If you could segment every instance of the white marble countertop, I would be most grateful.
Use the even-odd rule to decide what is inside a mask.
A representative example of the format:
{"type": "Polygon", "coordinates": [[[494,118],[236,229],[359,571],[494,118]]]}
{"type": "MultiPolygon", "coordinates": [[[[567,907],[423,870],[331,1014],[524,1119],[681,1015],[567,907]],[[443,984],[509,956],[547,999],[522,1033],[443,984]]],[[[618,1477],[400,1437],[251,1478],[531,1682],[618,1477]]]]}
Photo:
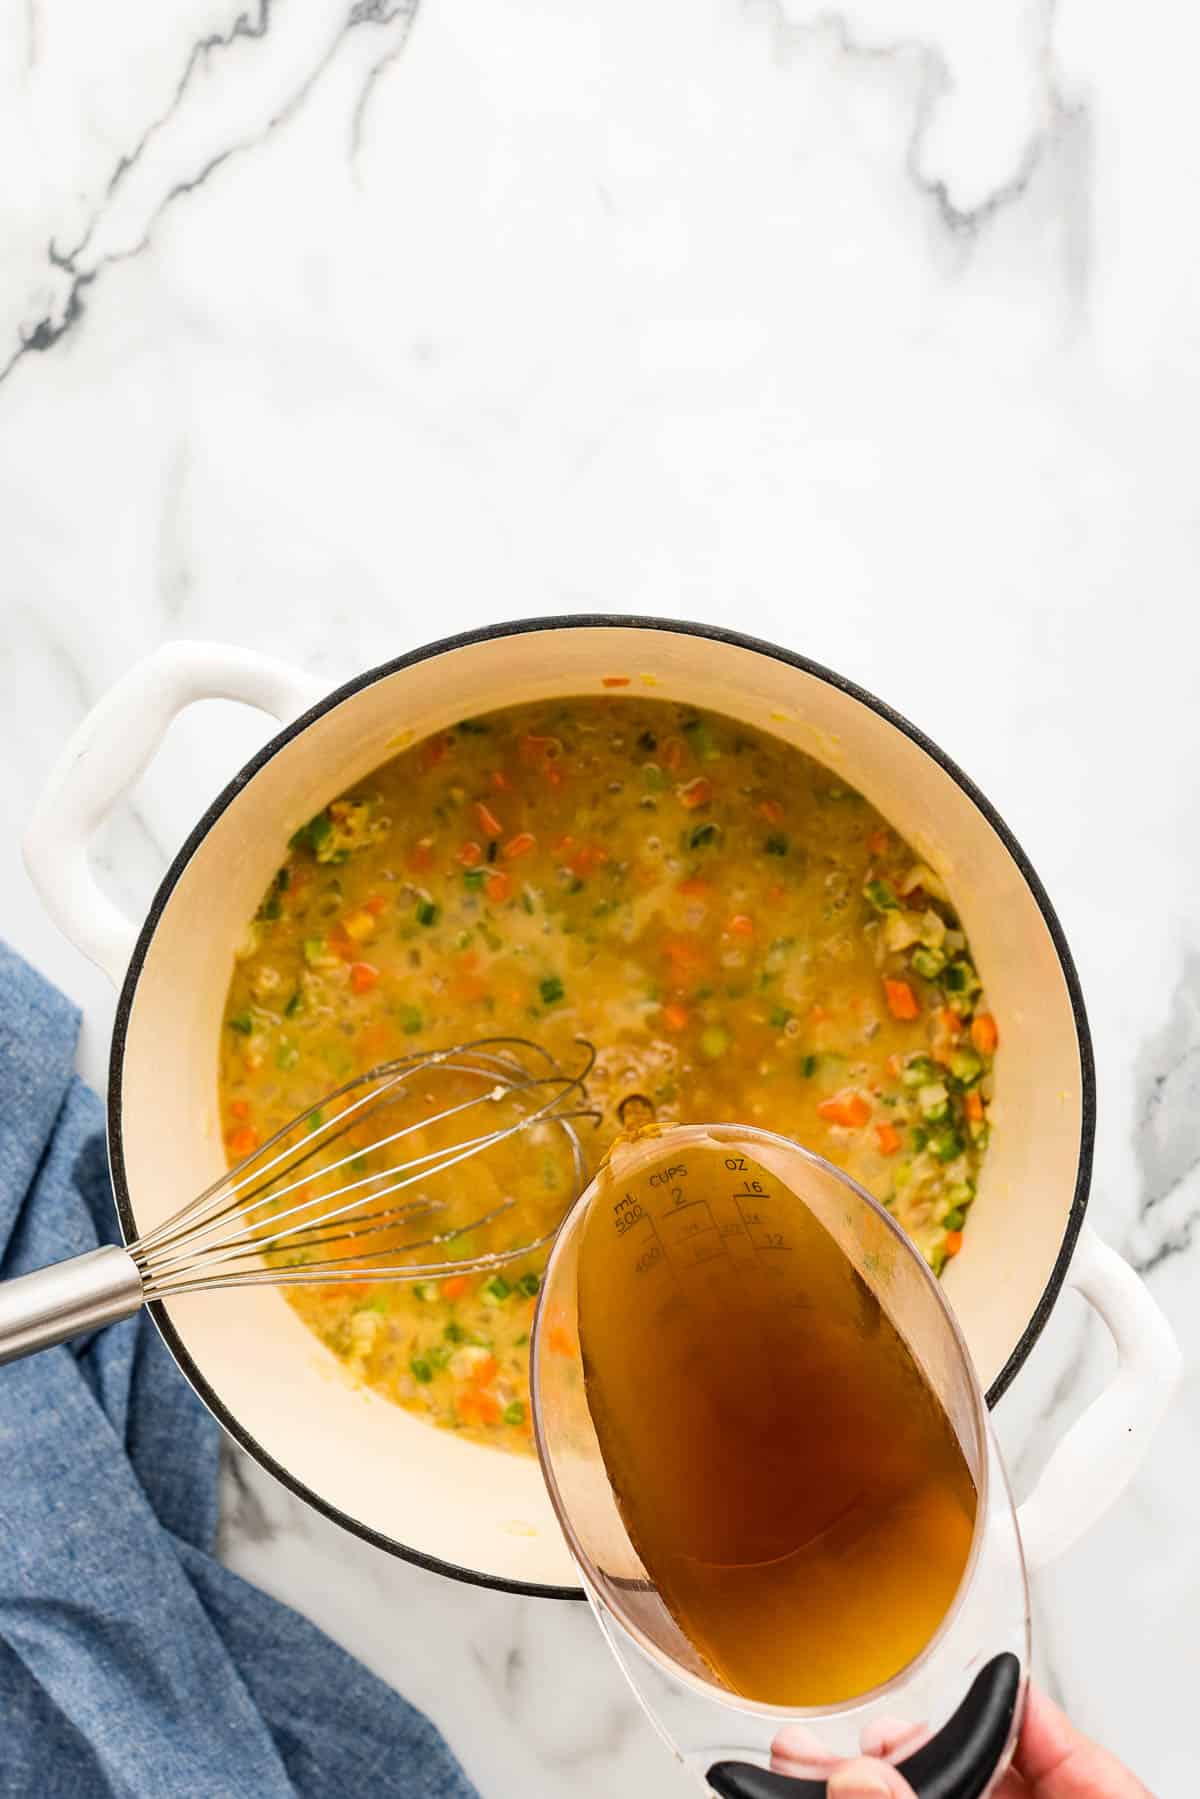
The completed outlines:
{"type": "MultiPolygon", "coordinates": [[[[1199,1591],[1200,1280],[1200,717],[1195,702],[1200,260],[1192,180],[1194,17],[1000,1],[965,12],[928,0],[853,0],[837,13],[804,0],[482,5],[479,0],[245,2],[115,0],[94,14],[26,0],[8,7],[0,65],[8,177],[0,204],[0,540],[3,544],[0,883],[6,935],[85,1006],[84,1069],[101,1078],[113,997],[43,916],[18,862],[28,806],[66,734],[118,673],[167,637],[223,637],[295,659],[330,682],[420,641],[490,619],[575,610],[645,611],[739,625],[803,650],[889,698],[963,762],[1005,814],[1050,888],[1078,960],[1096,1034],[1101,1110],[1093,1219],[1141,1269],[1181,1335],[1190,1373],[1147,1467],[1120,1506],[1036,1588],[1037,1666],[1077,1720],[1129,1758],[1161,1799],[1193,1799],[1199,1591]]],[[[487,1799],[647,1799],[686,1790],[628,1697],[583,1608],[493,1595],[436,1579],[344,1537],[241,1460],[229,1466],[224,1545],[230,1564],[308,1613],[439,1720],[487,1799]]],[[[112,891],[139,908],[207,798],[266,732],[260,718],[217,704],[188,714],[98,847],[112,891]]],[[[1109,1364],[1102,1333],[1068,1297],[998,1415],[1019,1490],[1109,1364]]]]}

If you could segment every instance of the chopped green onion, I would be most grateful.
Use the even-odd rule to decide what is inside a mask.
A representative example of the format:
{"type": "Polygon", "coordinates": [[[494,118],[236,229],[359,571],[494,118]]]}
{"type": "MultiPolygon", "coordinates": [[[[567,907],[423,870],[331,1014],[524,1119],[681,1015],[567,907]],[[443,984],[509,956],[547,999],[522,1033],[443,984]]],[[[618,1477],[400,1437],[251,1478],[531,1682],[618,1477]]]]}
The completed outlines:
{"type": "Polygon", "coordinates": [[[772,1029],[779,1030],[785,1029],[792,1017],[791,1012],[786,1008],[779,1006],[772,1009],[769,1022],[772,1029]]]}
{"type": "Polygon", "coordinates": [[[452,1321],[444,1326],[443,1335],[448,1342],[454,1344],[460,1344],[465,1341],[466,1333],[465,1328],[456,1322],[452,1321]]]}
{"type": "Polygon", "coordinates": [[[423,1357],[413,1357],[410,1361],[410,1370],[415,1379],[422,1384],[427,1384],[433,1380],[433,1368],[429,1360],[423,1357]]]}
{"type": "Polygon", "coordinates": [[[265,921],[275,921],[281,917],[282,909],[278,897],[273,893],[263,904],[259,910],[258,916],[265,921]]]}
{"type": "Polygon", "coordinates": [[[942,1225],[948,1231],[958,1231],[962,1229],[965,1223],[965,1212],[960,1208],[955,1207],[948,1211],[942,1219],[942,1225]]]}
{"type": "Polygon", "coordinates": [[[512,1285],[501,1275],[497,1275],[485,1285],[484,1294],[497,1303],[502,1303],[510,1297],[513,1291],[512,1285]]]}
{"type": "Polygon", "coordinates": [[[901,1076],[902,1083],[906,1088],[915,1089],[938,1077],[938,1069],[930,1057],[922,1055],[910,1057],[904,1065],[901,1076]]]}
{"type": "Polygon", "coordinates": [[[525,1332],[514,1338],[514,1347],[520,1348],[527,1345],[529,1341],[529,1333],[525,1332]]]}
{"type": "Polygon", "coordinates": [[[665,790],[667,783],[667,779],[662,769],[656,763],[644,763],[642,767],[642,779],[645,789],[651,793],[665,790]]]}
{"type": "Polygon", "coordinates": [[[962,1138],[952,1124],[945,1123],[940,1125],[930,1136],[929,1145],[937,1159],[943,1162],[950,1162],[963,1152],[965,1146],[962,1138]]]}
{"type": "Polygon", "coordinates": [[[404,1004],[399,1007],[399,1016],[402,1028],[406,1034],[413,1035],[418,1034],[423,1028],[423,1015],[419,1008],[410,1004],[404,1004]]]}
{"type": "Polygon", "coordinates": [[[558,976],[551,976],[541,980],[539,986],[542,1002],[547,1006],[562,1002],[566,991],[561,980],[558,976]]]}
{"type": "Polygon", "coordinates": [[[694,827],[688,838],[688,845],[692,850],[711,845],[717,840],[720,834],[720,828],[714,821],[708,821],[694,827]]]}
{"type": "Polygon", "coordinates": [[[325,958],[326,952],[325,938],[321,937],[306,938],[303,942],[303,953],[306,964],[313,965],[325,958]]]}
{"type": "Polygon", "coordinates": [[[697,718],[685,721],[681,728],[691,742],[696,754],[704,760],[712,760],[719,759],[721,753],[714,741],[711,733],[704,720],[697,718]]]}
{"type": "Polygon", "coordinates": [[[819,1059],[817,1055],[809,1053],[802,1058],[800,1066],[802,1076],[807,1079],[813,1078],[817,1070],[819,1059]]]}
{"type": "Polygon", "coordinates": [[[487,722],[473,718],[469,718],[459,721],[456,729],[465,735],[485,735],[489,733],[491,728],[487,722]]]}
{"type": "Polygon", "coordinates": [[[450,1358],[452,1352],[450,1346],[446,1344],[440,1344],[434,1346],[427,1351],[427,1358],[434,1368],[439,1370],[445,1368],[450,1358]]]}
{"type": "Polygon", "coordinates": [[[505,1423],[512,1426],[520,1426],[525,1420],[525,1408],[524,1403],[518,1400],[508,1404],[505,1408],[502,1416],[505,1423]]]}
{"type": "Polygon", "coordinates": [[[768,836],[764,845],[764,850],[766,854],[779,857],[786,857],[789,851],[790,841],[786,834],[779,833],[768,836]]]}
{"type": "Polygon", "coordinates": [[[317,1108],[310,1113],[306,1121],[307,1127],[310,1132],[318,1130],[324,1124],[324,1115],[322,1110],[317,1108]]]}
{"type": "Polygon", "coordinates": [[[254,1027],[252,1015],[247,1009],[229,1018],[229,1027],[239,1034],[247,1036],[251,1034],[254,1027]]]}
{"type": "Polygon", "coordinates": [[[437,922],[440,915],[440,907],[430,899],[423,899],[417,904],[416,913],[417,920],[420,925],[427,927],[433,926],[437,922]]]}
{"type": "Polygon", "coordinates": [[[534,1297],[540,1289],[540,1278],[538,1274],[532,1272],[528,1272],[521,1276],[517,1283],[518,1290],[526,1297],[534,1297]]]}
{"type": "Polygon", "coordinates": [[[465,870],[463,877],[464,886],[470,890],[478,890],[482,888],[486,877],[484,869],[477,868],[465,870]]]}
{"type": "Polygon", "coordinates": [[[294,1017],[303,1009],[303,996],[301,988],[297,988],[285,1006],[285,1016],[294,1017]]]}
{"type": "Polygon", "coordinates": [[[648,729],[641,732],[637,740],[637,746],[647,754],[652,754],[658,747],[657,738],[653,732],[648,729]]]}

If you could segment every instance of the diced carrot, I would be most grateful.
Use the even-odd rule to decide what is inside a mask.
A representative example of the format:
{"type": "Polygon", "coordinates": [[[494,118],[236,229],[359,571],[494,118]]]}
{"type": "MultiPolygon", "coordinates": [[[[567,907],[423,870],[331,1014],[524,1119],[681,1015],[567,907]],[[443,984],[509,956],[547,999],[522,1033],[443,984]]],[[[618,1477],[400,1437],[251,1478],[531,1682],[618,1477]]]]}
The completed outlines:
{"type": "Polygon", "coordinates": [[[766,798],[759,802],[758,811],[768,822],[777,823],[781,821],[784,815],[784,806],[778,801],[771,798],[766,798]]]}
{"type": "Polygon", "coordinates": [[[562,746],[559,739],[548,735],[529,734],[520,740],[518,752],[523,763],[545,773],[554,762],[561,756],[562,746]]]}
{"type": "Polygon", "coordinates": [[[480,1387],[487,1386],[495,1377],[499,1370],[499,1363],[492,1354],[482,1359],[472,1368],[470,1376],[472,1384],[480,1387]]]}
{"type": "Polygon", "coordinates": [[[489,780],[494,791],[500,792],[509,791],[512,785],[510,778],[503,770],[497,769],[490,771],[489,780]]]}
{"type": "Polygon", "coordinates": [[[464,1422],[491,1425],[499,1421],[501,1410],[498,1402],[494,1396],[484,1391],[468,1389],[456,1397],[455,1404],[458,1415],[464,1422]]]}
{"type": "Polygon", "coordinates": [[[257,1147],[258,1139],[256,1132],[248,1125],[243,1125],[229,1137],[228,1142],[231,1153],[240,1159],[250,1154],[257,1147]]]}
{"type": "Polygon", "coordinates": [[[553,1352],[571,1356],[574,1352],[574,1342],[568,1330],[563,1325],[554,1325],[549,1328],[547,1339],[548,1345],[553,1352]]]}
{"type": "Polygon", "coordinates": [[[474,971],[479,966],[479,956],[478,951],[469,948],[460,952],[458,966],[465,971],[474,971]]]}
{"type": "Polygon", "coordinates": [[[948,1234],[945,1241],[945,1253],[948,1258],[952,1258],[960,1252],[963,1242],[963,1231],[953,1231],[948,1234]]]}
{"type": "Polygon", "coordinates": [[[424,837],[412,845],[407,854],[407,865],[412,870],[427,870],[432,866],[434,859],[434,841],[432,837],[424,837]]]}
{"type": "Polygon", "coordinates": [[[994,1017],[988,1013],[979,1013],[972,1022],[970,1033],[973,1046],[981,1054],[993,1054],[998,1044],[998,1031],[994,1017]]]}
{"type": "Polygon", "coordinates": [[[386,897],[381,895],[372,895],[364,903],[364,909],[373,916],[380,917],[387,909],[388,901],[386,897]]]}
{"type": "Polygon", "coordinates": [[[692,810],[707,805],[711,802],[713,792],[711,783],[706,777],[698,776],[690,782],[676,789],[677,796],[686,809],[692,810]]]}
{"type": "Polygon", "coordinates": [[[662,745],[659,753],[662,764],[669,770],[678,771],[683,765],[687,752],[687,747],[682,738],[673,737],[666,740],[662,745]]]}
{"type": "Polygon", "coordinates": [[[704,877],[696,875],[679,882],[676,889],[678,893],[687,897],[701,897],[708,894],[712,889],[712,883],[704,877]]]}
{"type": "Polygon", "coordinates": [[[481,829],[487,838],[498,838],[502,833],[503,827],[500,821],[490,809],[484,801],[478,801],[475,805],[475,812],[481,829]]]}
{"type": "Polygon", "coordinates": [[[367,1026],[357,1038],[358,1046],[364,1057],[373,1060],[392,1048],[394,1043],[394,1026],[391,1020],[385,1018],[367,1026]]]}
{"type": "Polygon", "coordinates": [[[682,938],[668,938],[663,941],[663,951],[677,974],[681,976],[694,972],[704,967],[706,960],[705,952],[694,943],[682,938]]]}
{"type": "Polygon", "coordinates": [[[496,871],[489,874],[485,883],[485,893],[487,898],[494,903],[501,903],[510,896],[512,888],[512,880],[510,875],[503,871],[496,871]]]}
{"type": "Polygon", "coordinates": [[[489,991],[489,984],[482,975],[472,972],[465,972],[451,977],[449,990],[453,998],[462,1003],[473,1004],[485,998],[489,991]]]}
{"type": "Polygon", "coordinates": [[[871,1114],[871,1108],[865,1097],[856,1090],[847,1088],[835,1095],[820,1102],[817,1107],[818,1115],[829,1122],[851,1128],[858,1128],[867,1123],[871,1114]]]}
{"type": "Polygon", "coordinates": [[[618,688],[628,686],[632,677],[626,676],[609,676],[602,678],[602,685],[607,688],[618,688]]]}
{"type": "Polygon", "coordinates": [[[566,865],[577,877],[584,878],[597,868],[606,864],[610,859],[607,851],[601,846],[593,844],[583,846],[566,858],[566,865]]]}
{"type": "Polygon", "coordinates": [[[982,1097],[976,1090],[971,1090],[965,1096],[965,1111],[967,1119],[972,1122],[982,1122],[984,1118],[984,1107],[982,1097]]]}
{"type": "Polygon", "coordinates": [[[562,785],[563,773],[560,767],[553,763],[548,763],[543,771],[543,776],[549,785],[556,788],[562,785]]]}
{"type": "Polygon", "coordinates": [[[428,772],[443,761],[451,748],[452,739],[444,732],[433,736],[426,740],[421,749],[419,759],[420,766],[424,772],[428,772]]]}
{"type": "Polygon", "coordinates": [[[576,843],[575,837],[569,833],[564,833],[555,840],[551,846],[553,853],[559,854],[564,853],[572,849],[576,843]]]}
{"type": "Polygon", "coordinates": [[[901,1059],[898,1053],[892,1053],[887,1059],[886,1066],[889,1073],[895,1078],[899,1078],[902,1066],[901,1059]]]}
{"type": "Polygon", "coordinates": [[[890,1011],[896,1019],[904,1021],[916,1019],[920,1014],[920,1006],[912,989],[907,981],[884,978],[884,985],[887,1002],[890,1011]]]}
{"type": "Polygon", "coordinates": [[[824,1022],[832,1016],[831,1010],[818,1003],[814,1003],[811,1009],[810,1015],[814,1023],[824,1022]]]}
{"type": "Polygon", "coordinates": [[[939,1010],[938,1021],[941,1032],[956,1042],[962,1031],[962,1022],[958,1015],[949,1007],[944,1007],[939,1010]]]}
{"type": "Polygon", "coordinates": [[[690,1015],[687,1007],[680,1002],[670,1002],[662,1008],[662,1015],[665,1026],[671,1031],[680,1031],[686,1027],[690,1015]]]}
{"type": "Polygon", "coordinates": [[[885,1155],[892,1155],[898,1151],[901,1139],[896,1127],[889,1122],[876,1124],[876,1129],[881,1153],[885,1155]]]}
{"type": "Polygon", "coordinates": [[[366,994],[373,989],[379,978],[378,968],[366,962],[356,962],[351,965],[349,979],[352,991],[356,994],[366,994]]]}
{"type": "Polygon", "coordinates": [[[513,837],[505,844],[502,852],[506,860],[514,860],[530,853],[536,848],[536,837],[530,832],[520,832],[513,837]]]}
{"type": "Polygon", "coordinates": [[[754,922],[748,915],[736,914],[729,919],[726,927],[729,934],[745,938],[753,937],[755,930],[754,922]]]}
{"type": "Polygon", "coordinates": [[[230,1102],[229,1111],[232,1117],[239,1120],[245,1120],[249,1114],[249,1103],[243,1099],[237,1099],[230,1102]]]}
{"type": "Polygon", "coordinates": [[[787,890],[784,884],[779,882],[774,882],[768,889],[768,897],[777,902],[785,898],[787,890]]]}
{"type": "Polygon", "coordinates": [[[342,961],[354,961],[358,955],[358,946],[339,921],[328,934],[327,944],[342,961]]]}
{"type": "Polygon", "coordinates": [[[483,860],[484,851],[478,841],[470,840],[462,844],[458,854],[458,861],[465,867],[469,868],[478,866],[483,860]]]}
{"type": "Polygon", "coordinates": [[[459,1275],[442,1281],[440,1291],[442,1297],[451,1301],[456,1301],[462,1298],[467,1294],[469,1287],[468,1277],[464,1275],[459,1275]]]}
{"type": "Polygon", "coordinates": [[[883,856],[887,852],[890,842],[890,837],[887,829],[879,829],[868,838],[868,848],[874,856],[883,856]]]}

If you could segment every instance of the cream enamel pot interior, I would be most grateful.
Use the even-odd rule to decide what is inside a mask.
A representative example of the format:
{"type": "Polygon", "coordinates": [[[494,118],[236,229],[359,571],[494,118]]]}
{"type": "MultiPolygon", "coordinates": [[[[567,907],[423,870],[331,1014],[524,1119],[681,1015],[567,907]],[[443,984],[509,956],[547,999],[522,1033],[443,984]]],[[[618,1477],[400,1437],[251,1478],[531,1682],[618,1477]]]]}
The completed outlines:
{"type": "MultiPolygon", "coordinates": [[[[60,927],[122,988],[110,1068],[109,1149],[122,1226],[128,1236],[150,1228],[223,1169],[216,1086],[218,1035],[234,949],[295,827],[406,744],[473,714],[533,699],[600,692],[604,677],[630,676],[634,688],[730,714],[802,747],[859,788],[951,885],[1002,1030],[992,1144],[964,1248],[945,1281],[983,1385],[994,1402],[1022,1364],[1066,1278],[1088,1297],[1113,1332],[1122,1360],[1113,1382],[1059,1445],[1021,1521],[1034,1562],[1062,1549],[1117,1495],[1138,1462],[1175,1381],[1176,1351],[1166,1324],[1132,1272],[1082,1227],[1092,1151],[1094,1086],[1085,1013],[1065,941],[1039,881],[988,803],[935,747],[875,699],[790,653],[718,630],[648,620],[578,617],[509,625],[429,646],[365,674],[325,697],[302,673],[239,650],[204,644],[167,645],[127,675],[81,726],[54,772],[25,839],[29,871],[60,927]],[[236,698],[271,713],[284,728],[216,799],[175,860],[140,931],[99,892],[86,860],[90,831],[150,759],[173,715],[203,697],[236,698]]],[[[337,1364],[274,1290],[247,1289],[188,1297],[153,1310],[167,1342],[201,1397],[248,1452],[319,1509],[378,1545],[454,1575],[526,1591],[575,1597],[579,1585],[535,1463],[465,1443],[346,1383],[337,1364]]]]}

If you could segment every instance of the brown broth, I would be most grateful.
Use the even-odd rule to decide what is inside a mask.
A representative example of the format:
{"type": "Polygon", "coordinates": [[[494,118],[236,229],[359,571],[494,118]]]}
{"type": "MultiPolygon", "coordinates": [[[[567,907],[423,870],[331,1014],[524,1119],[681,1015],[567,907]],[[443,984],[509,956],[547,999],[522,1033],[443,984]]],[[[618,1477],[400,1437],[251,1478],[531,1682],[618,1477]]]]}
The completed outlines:
{"type": "MultiPolygon", "coordinates": [[[[771,1259],[689,1258],[662,1231],[658,1253],[633,1255],[603,1189],[585,1228],[579,1267],[579,1323],[588,1399],[605,1464],[632,1541],[680,1627],[725,1686],[754,1701],[802,1707],[839,1703],[887,1681],[912,1660],[933,1635],[953,1600],[971,1550],[976,1490],[951,1424],[903,1341],[834,1239],[798,1200],[787,1211],[789,1254],[771,1259]]],[[[712,1204],[729,1184],[720,1150],[702,1145],[687,1151],[688,1201],[712,1204]]],[[[751,1174],[778,1190],[779,1181],[751,1163],[751,1174]]]]}

